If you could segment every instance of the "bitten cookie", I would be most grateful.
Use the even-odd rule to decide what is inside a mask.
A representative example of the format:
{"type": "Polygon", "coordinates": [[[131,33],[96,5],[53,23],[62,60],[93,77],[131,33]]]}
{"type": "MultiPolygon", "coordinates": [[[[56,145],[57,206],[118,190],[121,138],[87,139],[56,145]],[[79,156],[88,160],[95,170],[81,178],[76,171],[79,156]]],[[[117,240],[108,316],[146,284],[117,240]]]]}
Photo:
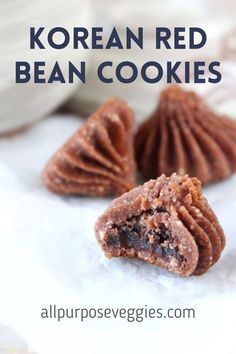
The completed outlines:
{"type": "Polygon", "coordinates": [[[107,257],[121,257],[138,258],[155,265],[166,269],[182,276],[199,275],[205,273],[218,260],[225,245],[225,236],[217,218],[202,194],[201,184],[197,178],[191,178],[187,175],[183,176],[173,174],[169,177],[163,175],[156,180],[151,180],[143,185],[130,191],[113,201],[105,212],[98,219],[95,227],[96,237],[107,257]]]}
{"type": "Polygon", "coordinates": [[[203,184],[207,184],[225,179],[231,175],[236,171],[236,122],[226,117],[219,116],[208,107],[201,97],[191,91],[186,91],[176,85],[164,90],[161,95],[158,107],[151,117],[140,126],[135,139],[136,158],[140,169],[145,180],[152,178],[156,178],[163,173],[168,176],[176,171],[181,175],[188,173],[190,176],[199,178],[203,184]]]}
{"type": "Polygon", "coordinates": [[[94,196],[119,195],[131,189],[135,186],[135,167],[133,141],[134,141],[134,129],[133,127],[134,119],[132,111],[125,102],[117,98],[112,98],[97,110],[83,125],[51,159],[47,165],[43,172],[43,180],[45,184],[51,191],[59,194],[68,195],[73,194],[94,196]]]}

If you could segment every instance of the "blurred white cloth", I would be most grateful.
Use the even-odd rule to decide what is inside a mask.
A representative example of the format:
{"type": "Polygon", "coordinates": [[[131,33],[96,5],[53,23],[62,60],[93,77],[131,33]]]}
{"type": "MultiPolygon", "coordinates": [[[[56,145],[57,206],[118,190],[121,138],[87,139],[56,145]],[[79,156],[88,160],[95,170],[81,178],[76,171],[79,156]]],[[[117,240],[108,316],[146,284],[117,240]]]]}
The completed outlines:
{"type": "Polygon", "coordinates": [[[18,135],[0,140],[0,277],[1,281],[0,296],[0,323],[10,328],[22,338],[33,352],[40,354],[79,354],[96,354],[141,353],[149,351],[165,354],[178,354],[206,352],[217,354],[235,354],[235,341],[234,337],[236,309],[235,305],[236,285],[236,223],[235,219],[236,203],[236,175],[228,180],[205,189],[205,194],[223,226],[227,239],[227,244],[220,260],[208,273],[200,277],[181,278],[152,266],[137,261],[120,259],[106,260],[94,237],[93,225],[96,219],[108,205],[109,200],[83,197],[65,198],[52,194],[44,188],[40,179],[42,169],[49,158],[76,129],[81,122],[78,118],[66,116],[55,116],[38,124],[18,135]],[[151,319],[138,323],[128,323],[124,320],[89,320],[83,323],[78,320],[66,320],[59,323],[54,320],[44,320],[40,318],[41,309],[52,304],[67,307],[128,307],[142,307],[146,305],[156,308],[195,307],[196,319],[151,319]]]}

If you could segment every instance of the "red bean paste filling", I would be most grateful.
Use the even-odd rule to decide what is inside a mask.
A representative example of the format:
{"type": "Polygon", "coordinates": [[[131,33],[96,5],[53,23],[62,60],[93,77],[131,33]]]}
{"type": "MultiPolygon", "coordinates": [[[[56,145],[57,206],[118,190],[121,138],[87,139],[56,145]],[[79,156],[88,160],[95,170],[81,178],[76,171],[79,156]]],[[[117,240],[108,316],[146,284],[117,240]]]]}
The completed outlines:
{"type": "Polygon", "coordinates": [[[110,252],[116,253],[121,249],[130,250],[128,249],[133,249],[137,252],[142,251],[146,253],[148,257],[161,258],[168,263],[173,258],[181,262],[185,259],[179,252],[178,247],[173,247],[174,240],[173,236],[163,223],[160,223],[158,229],[147,228],[147,226],[140,223],[140,216],[145,217],[145,219],[159,212],[165,212],[167,211],[160,208],[153,210],[148,210],[139,215],[131,217],[124,222],[118,225],[114,225],[107,240],[107,247],[110,252]]]}

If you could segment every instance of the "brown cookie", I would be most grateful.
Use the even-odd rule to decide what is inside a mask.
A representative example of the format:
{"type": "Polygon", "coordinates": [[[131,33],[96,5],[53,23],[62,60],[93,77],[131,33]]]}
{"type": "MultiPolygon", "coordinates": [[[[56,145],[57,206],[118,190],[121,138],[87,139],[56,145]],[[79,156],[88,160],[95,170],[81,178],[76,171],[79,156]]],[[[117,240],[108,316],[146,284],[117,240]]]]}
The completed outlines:
{"type": "Polygon", "coordinates": [[[145,179],[156,178],[163,173],[167,175],[177,172],[181,175],[187,173],[191,176],[199,178],[202,183],[210,183],[224,179],[228,177],[236,171],[236,122],[226,117],[221,117],[211,111],[200,97],[196,93],[185,91],[176,85],[165,90],[161,95],[159,104],[156,110],[151,117],[140,126],[135,139],[136,158],[140,169],[145,179]]]}
{"type": "Polygon", "coordinates": [[[191,178],[187,175],[181,176],[173,174],[169,177],[163,175],[156,180],[151,180],[143,185],[130,191],[113,201],[103,215],[98,219],[95,227],[96,237],[107,257],[135,257],[166,269],[182,276],[188,276],[194,274],[199,275],[204,273],[218,260],[225,245],[224,233],[216,217],[205,199],[202,195],[201,184],[196,178],[191,178]]]}
{"type": "Polygon", "coordinates": [[[117,98],[112,98],[95,112],[83,125],[51,159],[44,170],[43,175],[43,181],[50,190],[56,193],[66,195],[73,194],[98,196],[113,195],[111,194],[119,195],[131,189],[135,186],[135,166],[133,146],[134,135],[133,126],[134,120],[132,111],[125,102],[117,98]]]}

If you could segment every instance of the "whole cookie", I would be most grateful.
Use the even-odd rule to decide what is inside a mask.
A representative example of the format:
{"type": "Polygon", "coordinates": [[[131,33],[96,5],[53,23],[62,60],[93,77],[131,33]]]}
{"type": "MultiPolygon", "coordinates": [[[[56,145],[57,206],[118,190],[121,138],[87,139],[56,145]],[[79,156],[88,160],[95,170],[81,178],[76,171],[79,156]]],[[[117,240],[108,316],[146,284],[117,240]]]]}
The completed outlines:
{"type": "Polygon", "coordinates": [[[176,85],[164,90],[161,95],[158,107],[151,117],[140,126],[135,139],[136,160],[145,180],[152,178],[156,178],[163,173],[169,175],[176,172],[182,175],[188,173],[190,176],[199,178],[203,184],[207,184],[225,179],[231,175],[236,171],[236,122],[226,117],[219,116],[208,107],[200,96],[193,92],[184,90],[176,85]]]}
{"type": "Polygon", "coordinates": [[[111,195],[119,195],[131,189],[135,186],[135,167],[133,141],[134,141],[134,129],[133,127],[134,119],[132,111],[125,102],[117,98],[112,98],[100,107],[75,133],[56,153],[50,160],[43,171],[43,180],[46,186],[52,191],[59,194],[68,195],[74,194],[77,195],[102,196],[111,195]]]}

